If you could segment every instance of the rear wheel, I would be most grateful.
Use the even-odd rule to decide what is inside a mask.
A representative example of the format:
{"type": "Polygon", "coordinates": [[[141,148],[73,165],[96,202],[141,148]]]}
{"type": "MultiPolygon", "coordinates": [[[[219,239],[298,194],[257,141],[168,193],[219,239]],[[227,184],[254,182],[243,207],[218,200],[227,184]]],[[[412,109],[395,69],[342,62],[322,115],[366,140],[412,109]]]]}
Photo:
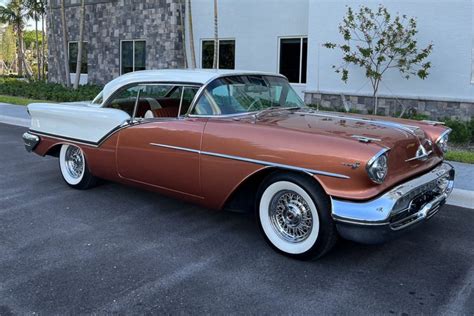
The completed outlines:
{"type": "Polygon", "coordinates": [[[336,242],[337,236],[335,225],[330,214],[330,203],[327,196],[317,183],[305,176],[296,174],[275,173],[271,175],[263,182],[259,191],[259,202],[257,206],[257,215],[261,230],[272,247],[286,255],[301,259],[308,259],[321,257],[331,249],[336,242]]]}
{"type": "Polygon", "coordinates": [[[62,176],[66,183],[70,186],[77,189],[87,189],[95,185],[97,179],[92,175],[88,169],[86,160],[82,149],[74,145],[64,144],[61,148],[59,158],[59,163],[62,176]]]}

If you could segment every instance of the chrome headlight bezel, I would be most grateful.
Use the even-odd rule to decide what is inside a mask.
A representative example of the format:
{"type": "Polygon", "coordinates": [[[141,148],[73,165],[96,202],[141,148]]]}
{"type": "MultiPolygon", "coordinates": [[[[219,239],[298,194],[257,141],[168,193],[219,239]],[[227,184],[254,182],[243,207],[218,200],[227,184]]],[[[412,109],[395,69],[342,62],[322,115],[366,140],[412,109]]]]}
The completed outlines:
{"type": "Polygon", "coordinates": [[[449,134],[451,133],[452,129],[448,129],[442,133],[437,139],[435,143],[442,152],[445,153],[448,151],[448,147],[447,146],[449,139],[449,134]]]}
{"type": "Polygon", "coordinates": [[[366,166],[366,170],[369,177],[374,183],[378,184],[382,184],[386,177],[388,173],[388,157],[387,152],[391,149],[383,149],[380,151],[369,160],[366,166]]]}

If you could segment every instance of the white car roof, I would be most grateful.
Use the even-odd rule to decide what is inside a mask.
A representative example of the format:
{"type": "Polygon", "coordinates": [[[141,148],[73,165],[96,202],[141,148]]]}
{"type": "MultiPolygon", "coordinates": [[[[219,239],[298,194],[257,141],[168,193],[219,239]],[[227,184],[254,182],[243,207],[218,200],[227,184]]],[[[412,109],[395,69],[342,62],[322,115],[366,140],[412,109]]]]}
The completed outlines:
{"type": "Polygon", "coordinates": [[[106,84],[103,90],[103,99],[106,100],[118,89],[129,84],[147,82],[175,82],[191,84],[205,84],[219,77],[231,75],[249,75],[247,74],[260,75],[283,76],[278,74],[254,71],[232,70],[200,69],[165,69],[161,70],[147,70],[128,73],[113,80],[106,84]]]}

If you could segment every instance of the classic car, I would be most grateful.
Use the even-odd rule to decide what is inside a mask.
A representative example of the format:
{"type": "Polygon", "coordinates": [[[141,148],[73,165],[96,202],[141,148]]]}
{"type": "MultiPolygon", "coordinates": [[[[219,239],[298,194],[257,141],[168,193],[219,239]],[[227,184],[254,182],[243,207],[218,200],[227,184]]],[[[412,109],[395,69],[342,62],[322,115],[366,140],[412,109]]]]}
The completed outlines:
{"type": "Polygon", "coordinates": [[[129,73],[111,81],[92,102],[69,104],[30,104],[31,127],[23,136],[26,149],[42,156],[51,155],[59,158],[59,169],[66,183],[76,189],[92,188],[99,178],[142,187],[199,204],[210,209],[254,210],[262,235],[273,248],[287,255],[303,259],[320,257],[329,251],[339,236],[362,243],[380,243],[391,239],[431,218],[445,202],[453,187],[454,168],[443,160],[450,130],[437,121],[413,121],[382,117],[319,111],[306,106],[284,76],[269,73],[219,70],[151,70],[129,73]]]}

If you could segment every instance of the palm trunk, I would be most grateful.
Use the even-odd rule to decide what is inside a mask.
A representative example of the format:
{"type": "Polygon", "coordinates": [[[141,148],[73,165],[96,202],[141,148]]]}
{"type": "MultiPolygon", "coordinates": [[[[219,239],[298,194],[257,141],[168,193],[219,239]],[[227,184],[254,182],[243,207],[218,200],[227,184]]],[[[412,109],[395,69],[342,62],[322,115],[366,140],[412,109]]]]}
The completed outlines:
{"type": "Polygon", "coordinates": [[[83,46],[84,31],[85,9],[85,0],[81,0],[80,19],[80,27],[79,32],[78,51],[77,56],[76,75],[74,85],[74,89],[77,90],[79,86],[81,73],[82,58],[83,46]]]}
{"type": "Polygon", "coordinates": [[[41,66],[40,50],[39,45],[38,26],[38,17],[36,11],[34,15],[35,23],[35,34],[36,46],[37,64],[37,79],[40,80],[41,74],[40,68],[41,66]]]}
{"type": "Polygon", "coordinates": [[[194,41],[193,26],[192,13],[191,0],[188,0],[188,13],[189,33],[190,50],[191,56],[191,66],[193,69],[196,68],[196,61],[195,50],[194,41]]]}
{"type": "Polygon", "coordinates": [[[182,29],[182,33],[183,53],[183,59],[184,63],[183,64],[184,68],[188,68],[187,63],[188,63],[187,58],[186,46],[185,27],[185,21],[184,17],[185,13],[185,8],[186,4],[184,2],[184,11],[183,8],[182,2],[180,2],[180,18],[182,29]]]}
{"type": "Polygon", "coordinates": [[[42,46],[41,65],[42,67],[41,72],[41,76],[42,80],[44,80],[46,79],[45,72],[45,65],[46,61],[45,54],[45,47],[46,43],[45,32],[45,15],[43,12],[42,17],[42,46]]]}
{"type": "Polygon", "coordinates": [[[218,67],[218,21],[217,2],[217,0],[214,0],[214,46],[213,65],[213,69],[217,69],[218,67]]]}
{"type": "Polygon", "coordinates": [[[17,66],[18,76],[22,77],[23,75],[23,39],[22,30],[19,28],[18,27],[17,33],[18,37],[17,56],[17,66]]]}
{"type": "Polygon", "coordinates": [[[70,88],[71,86],[70,74],[68,58],[68,38],[65,14],[65,0],[60,0],[61,6],[61,11],[62,33],[62,39],[64,58],[63,58],[65,74],[66,77],[65,80],[66,87],[70,88]]]}

